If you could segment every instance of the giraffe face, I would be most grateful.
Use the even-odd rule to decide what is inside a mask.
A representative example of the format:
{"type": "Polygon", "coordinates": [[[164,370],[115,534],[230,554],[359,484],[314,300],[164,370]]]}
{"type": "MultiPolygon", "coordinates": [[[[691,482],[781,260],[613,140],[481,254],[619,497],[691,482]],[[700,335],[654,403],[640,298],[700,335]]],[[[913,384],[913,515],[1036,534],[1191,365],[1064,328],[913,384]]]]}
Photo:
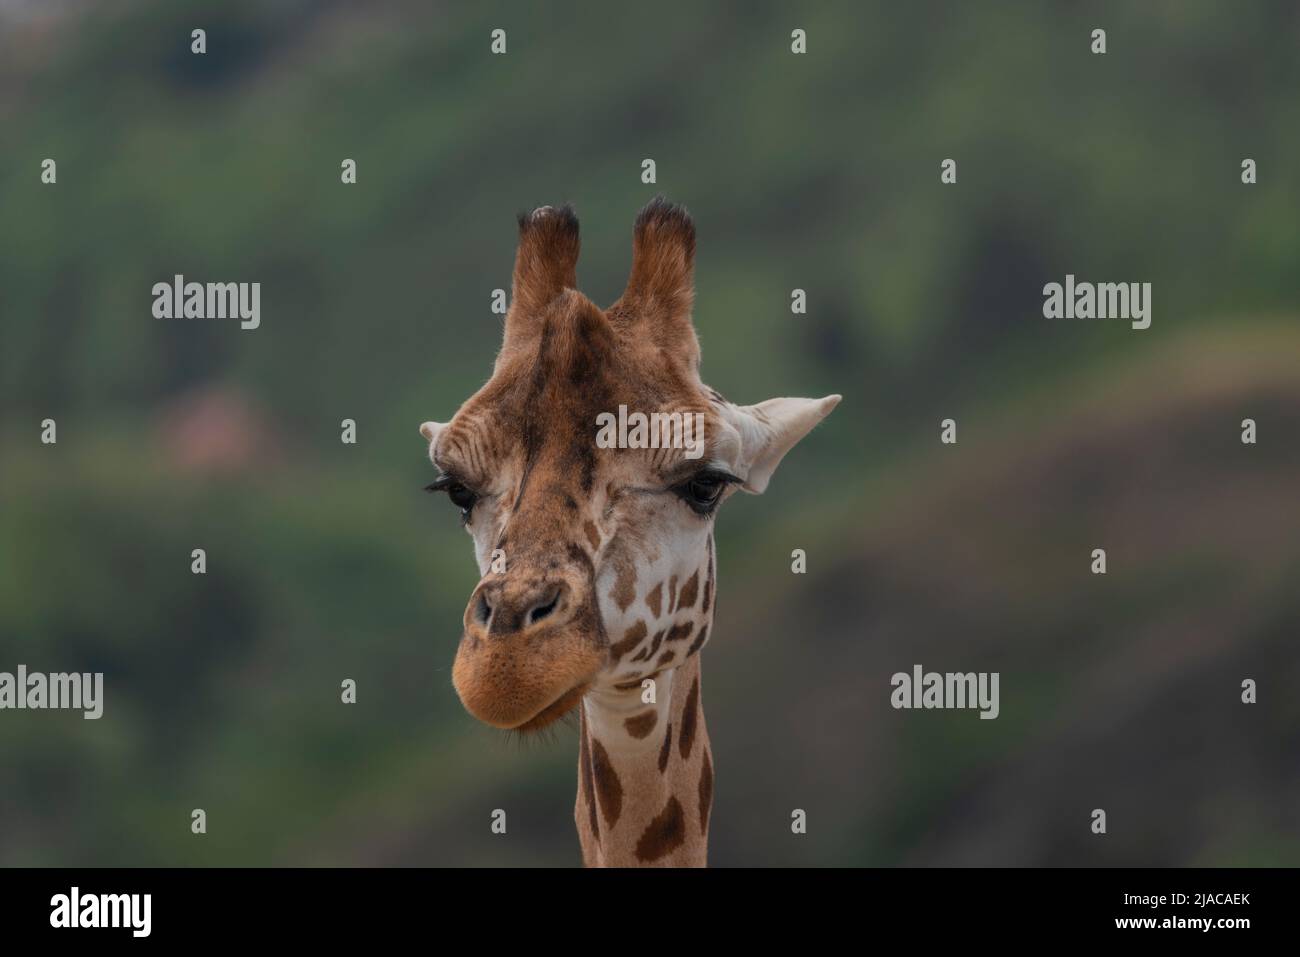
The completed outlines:
{"type": "Polygon", "coordinates": [[[653,202],[636,221],[632,277],[623,298],[604,311],[576,290],[577,222],[570,211],[546,207],[523,219],[504,343],[489,381],[445,425],[429,422],[420,427],[439,475],[432,487],[447,492],[472,537],[482,579],[468,600],[452,680],[468,712],[492,726],[525,730],[542,728],[572,709],[589,692],[636,694],[642,678],[672,668],[699,651],[706,640],[716,580],[711,528],[718,508],[735,490],[761,491],[780,457],[838,401],[781,399],[748,408],[736,407],[699,381],[699,349],[689,317],[694,230],[682,209],[653,202]],[[676,416],[703,429],[620,435],[611,444],[609,422],[623,412],[676,416]]]}

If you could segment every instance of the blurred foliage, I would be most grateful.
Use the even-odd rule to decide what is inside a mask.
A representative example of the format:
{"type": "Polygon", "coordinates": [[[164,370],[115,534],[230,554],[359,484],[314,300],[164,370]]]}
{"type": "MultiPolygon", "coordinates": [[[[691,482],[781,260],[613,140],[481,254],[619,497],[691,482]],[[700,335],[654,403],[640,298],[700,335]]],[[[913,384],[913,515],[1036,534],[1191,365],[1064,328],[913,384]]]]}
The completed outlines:
{"type": "Polygon", "coordinates": [[[699,228],[697,320],[708,382],[736,401],[843,392],[844,405],[788,459],[765,498],[735,502],[720,520],[721,607],[705,670],[718,773],[713,859],[718,864],[1300,863],[1298,653],[1300,349],[1296,217],[1300,204],[1300,10],[1291,2],[1238,4],[674,3],[599,5],[247,2],[74,4],[60,17],[0,15],[0,669],[106,671],[106,714],[0,713],[0,864],[575,864],[573,734],[515,743],[471,722],[450,689],[449,666],[475,569],[453,513],[419,491],[430,471],[416,424],[446,417],[486,378],[501,330],[489,294],[509,284],[517,210],[572,200],[583,221],[582,288],[603,305],[621,292],[635,211],[657,191],[690,206],[699,228]],[[890,711],[887,676],[914,664],[1002,671],[1002,718],[890,711]],[[1154,325],[1044,321],[1040,287],[1069,273],[1088,280],[1152,282],[1154,325]],[[202,281],[261,281],[263,325],[152,320],[150,286],[177,273],[202,281]],[[1109,808],[1112,834],[1089,841],[1091,808],[1109,808]],[[1108,546],[1111,574],[1086,575],[1088,552],[1108,546]],[[488,833],[492,808],[510,809],[509,841],[488,833]],[[807,839],[788,834],[789,808],[810,810],[807,839]],[[959,419],[959,446],[938,446],[938,420],[959,419]],[[1237,704],[1244,676],[1261,681],[1260,705],[1237,704]],[[1259,446],[1237,441],[1246,414],[1260,420],[1259,446]],[[211,432],[234,442],[228,457],[204,457],[211,432]],[[808,549],[809,575],[788,574],[792,547],[808,549]],[[189,834],[192,807],[208,810],[209,836],[189,834]],[[508,30],[508,55],[487,54],[492,28],[508,30]],[[808,289],[809,315],[789,315],[793,287],[808,289]],[[339,705],[341,678],[358,680],[359,704],[339,705]],[[38,183],[44,157],[58,159],[58,187],[38,183]],[[939,185],[942,158],[958,159],[958,185],[939,185]],[[342,158],[358,160],[358,185],[339,185],[342,158]],[[809,55],[788,52],[793,27],[808,30],[809,55]],[[58,445],[38,443],[42,418],[58,420],[58,445]],[[357,446],[337,441],[342,418],[359,422],[357,446]],[[1108,29],[1108,54],[1088,52],[1093,27],[1108,29]],[[188,53],[194,26],[208,30],[208,54],[188,53]],[[193,547],[207,548],[208,575],[189,573],[193,547]],[[1258,160],[1259,184],[1240,184],[1243,157],[1258,160]],[[640,183],[642,158],[657,160],[658,185],[640,183]]]}

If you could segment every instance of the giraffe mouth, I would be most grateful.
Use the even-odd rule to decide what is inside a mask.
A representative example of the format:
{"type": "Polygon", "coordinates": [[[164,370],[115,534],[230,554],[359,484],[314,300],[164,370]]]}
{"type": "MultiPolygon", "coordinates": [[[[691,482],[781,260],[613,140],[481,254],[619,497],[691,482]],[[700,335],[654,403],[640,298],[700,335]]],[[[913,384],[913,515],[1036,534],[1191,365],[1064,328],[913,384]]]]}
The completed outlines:
{"type": "Polygon", "coordinates": [[[531,718],[511,730],[527,733],[538,731],[559,720],[576,707],[591,685],[585,682],[570,689],[531,718]]]}

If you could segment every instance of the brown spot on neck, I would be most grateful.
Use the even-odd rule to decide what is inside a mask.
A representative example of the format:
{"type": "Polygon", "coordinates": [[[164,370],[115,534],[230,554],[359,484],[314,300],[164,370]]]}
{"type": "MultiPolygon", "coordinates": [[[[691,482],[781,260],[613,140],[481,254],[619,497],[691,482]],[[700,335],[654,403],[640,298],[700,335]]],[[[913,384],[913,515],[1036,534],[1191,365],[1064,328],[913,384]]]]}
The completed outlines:
{"type": "Polygon", "coordinates": [[[646,596],[646,604],[656,619],[659,616],[662,597],[663,583],[658,583],[654,587],[646,596]]]}
{"type": "Polygon", "coordinates": [[[610,593],[610,597],[617,605],[620,610],[625,612],[635,598],[636,569],[634,565],[629,559],[623,559],[618,567],[614,586],[610,593]]]}
{"type": "Polygon", "coordinates": [[[698,720],[699,680],[697,676],[693,681],[684,703],[680,736],[680,753],[683,759],[689,758],[694,741],[698,720]]]}
{"type": "Polygon", "coordinates": [[[651,862],[661,859],[685,843],[685,824],[682,806],[675,796],[670,796],[663,810],[646,827],[636,845],[635,852],[638,859],[643,862],[651,862]]]}
{"type": "Polygon", "coordinates": [[[666,771],[671,753],[671,747],[673,739],[673,729],[670,721],[667,726],[663,743],[659,757],[658,764],[659,770],[661,774],[666,771]]]}
{"type": "Polygon", "coordinates": [[[636,739],[644,739],[652,732],[657,723],[657,710],[651,709],[643,713],[626,719],[624,723],[625,728],[630,736],[636,739]]]}
{"type": "Polygon", "coordinates": [[[594,522],[587,520],[583,526],[587,539],[593,550],[598,549],[600,544],[600,534],[594,522]]]}
{"type": "Polygon", "coordinates": [[[596,792],[607,826],[613,828],[619,818],[622,808],[623,791],[622,786],[605,749],[598,740],[592,737],[590,742],[591,762],[596,792]]]}
{"type": "Polygon", "coordinates": [[[637,654],[632,660],[633,662],[642,661],[646,661],[655,654],[664,638],[665,634],[665,630],[660,630],[654,635],[649,646],[637,654]]]}
{"type": "Polygon", "coordinates": [[[697,598],[699,583],[699,575],[697,569],[691,576],[682,587],[678,599],[676,610],[680,611],[682,608],[693,608],[697,598]]]}
{"type": "Polygon", "coordinates": [[[695,627],[695,623],[689,621],[675,625],[669,630],[666,641],[673,642],[689,637],[695,627]]]}
{"type": "Polygon", "coordinates": [[[638,620],[632,627],[627,630],[623,639],[611,646],[611,655],[614,661],[618,661],[637,646],[645,637],[648,630],[644,621],[638,620]]]}
{"type": "Polygon", "coordinates": [[[708,626],[702,627],[699,634],[692,644],[687,653],[686,657],[689,657],[701,649],[708,636],[708,626]]]}
{"type": "Polygon", "coordinates": [[[710,752],[706,749],[703,754],[700,780],[698,786],[699,809],[701,833],[707,836],[708,824],[713,794],[713,771],[710,752]]]}

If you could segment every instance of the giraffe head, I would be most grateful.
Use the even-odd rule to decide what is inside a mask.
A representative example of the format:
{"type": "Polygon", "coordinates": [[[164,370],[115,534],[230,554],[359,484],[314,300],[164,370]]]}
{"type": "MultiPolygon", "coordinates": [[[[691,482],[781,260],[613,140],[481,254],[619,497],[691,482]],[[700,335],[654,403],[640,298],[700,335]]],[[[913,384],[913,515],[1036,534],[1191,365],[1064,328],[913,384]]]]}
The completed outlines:
{"type": "Polygon", "coordinates": [[[453,669],[453,683],[467,711],[492,726],[525,730],[542,728],[575,707],[585,694],[635,695],[643,678],[671,669],[698,651],[707,640],[714,593],[713,519],[721,503],[737,490],[762,493],[785,453],[838,403],[839,395],[818,400],[781,398],[746,407],[734,405],[700,382],[698,344],[692,324],[694,227],[684,208],[655,199],[639,215],[634,226],[632,271],[625,293],[605,311],[576,290],[579,226],[572,209],[543,207],[519,219],[519,240],[503,343],[489,380],[447,423],[427,422],[420,426],[439,476],[430,488],[447,493],[473,539],[482,578],[470,597],[453,669]]]}

